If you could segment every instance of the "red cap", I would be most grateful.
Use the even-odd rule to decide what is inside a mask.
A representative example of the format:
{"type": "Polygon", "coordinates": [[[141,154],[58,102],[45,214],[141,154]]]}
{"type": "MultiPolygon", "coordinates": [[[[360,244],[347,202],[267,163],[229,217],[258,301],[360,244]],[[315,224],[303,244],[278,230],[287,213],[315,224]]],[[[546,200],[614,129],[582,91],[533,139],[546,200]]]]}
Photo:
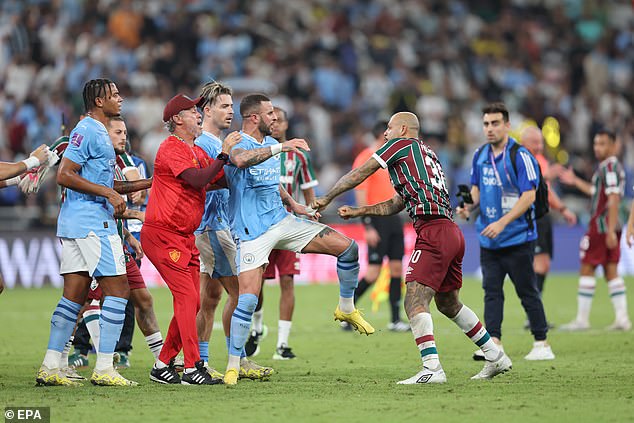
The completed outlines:
{"type": "Polygon", "coordinates": [[[164,109],[163,116],[163,121],[166,122],[175,115],[184,110],[190,109],[195,106],[201,106],[204,100],[202,97],[199,97],[192,99],[187,96],[183,94],[178,94],[168,101],[164,109]]]}

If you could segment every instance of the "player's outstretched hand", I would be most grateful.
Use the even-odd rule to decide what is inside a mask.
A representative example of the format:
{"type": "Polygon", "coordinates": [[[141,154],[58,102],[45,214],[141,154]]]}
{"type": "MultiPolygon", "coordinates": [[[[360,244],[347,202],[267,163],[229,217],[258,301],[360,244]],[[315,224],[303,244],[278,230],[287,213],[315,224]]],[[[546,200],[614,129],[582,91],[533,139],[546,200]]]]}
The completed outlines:
{"type": "Polygon", "coordinates": [[[577,216],[571,211],[566,208],[561,212],[568,225],[572,226],[576,225],[577,221],[577,216]]]}
{"type": "Polygon", "coordinates": [[[338,209],[338,215],[342,218],[346,220],[356,217],[361,216],[358,212],[358,208],[353,207],[346,205],[342,206],[338,209]]]}
{"type": "Polygon", "coordinates": [[[313,200],[309,206],[312,209],[316,211],[320,211],[324,209],[329,205],[330,201],[328,200],[324,197],[319,197],[314,200],[313,200]]]}
{"type": "Polygon", "coordinates": [[[297,203],[291,205],[292,211],[297,215],[301,215],[306,216],[312,219],[313,220],[317,220],[321,218],[321,214],[317,211],[313,209],[309,206],[307,206],[297,203]]]}
{"type": "Polygon", "coordinates": [[[49,154],[50,151],[47,145],[43,144],[36,149],[29,155],[36,157],[39,161],[41,166],[48,162],[49,154]]]}
{"type": "Polygon", "coordinates": [[[113,189],[111,193],[106,198],[112,205],[114,209],[114,215],[121,215],[126,209],[126,203],[122,196],[115,191],[113,189]]]}
{"type": "Polygon", "coordinates": [[[229,154],[231,150],[235,145],[239,143],[242,138],[241,134],[237,131],[232,131],[234,132],[229,133],[225,138],[222,145],[222,152],[226,154],[229,154]]]}
{"type": "Polygon", "coordinates": [[[295,138],[282,143],[282,151],[286,152],[289,151],[298,151],[298,149],[302,149],[306,151],[310,151],[310,149],[306,141],[302,139],[295,138]]]}

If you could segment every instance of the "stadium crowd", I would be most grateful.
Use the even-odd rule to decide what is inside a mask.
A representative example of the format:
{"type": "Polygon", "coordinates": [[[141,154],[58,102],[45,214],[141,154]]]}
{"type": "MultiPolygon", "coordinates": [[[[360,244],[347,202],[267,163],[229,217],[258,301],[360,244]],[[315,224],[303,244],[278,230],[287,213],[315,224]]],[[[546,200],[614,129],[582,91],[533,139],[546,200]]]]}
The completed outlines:
{"type": "MultiPolygon", "coordinates": [[[[247,92],[261,91],[271,96],[274,103],[289,111],[289,134],[309,140],[322,191],[328,189],[351,165],[355,156],[373,140],[369,131],[375,122],[400,110],[413,110],[420,117],[422,137],[437,151],[451,186],[467,181],[473,151],[483,143],[480,107],[490,101],[503,100],[512,112],[512,122],[519,123],[529,119],[541,126],[548,116],[557,121],[546,139],[550,158],[571,165],[587,180],[594,169],[591,140],[595,129],[606,126],[617,133],[623,146],[622,159],[626,169],[634,169],[634,122],[632,118],[634,42],[634,12],[630,1],[491,0],[474,2],[455,0],[400,1],[322,0],[248,2],[237,0],[142,1],[6,0],[0,4],[0,161],[18,161],[43,142],[49,144],[60,135],[62,126],[72,129],[82,110],[81,87],[86,80],[106,76],[116,82],[125,100],[123,112],[127,122],[132,148],[151,163],[166,133],[160,117],[165,103],[175,92],[195,92],[201,84],[214,78],[232,86],[237,98],[247,92]]],[[[54,224],[59,205],[53,189],[42,189],[37,197],[26,199],[14,188],[0,191],[0,206],[38,205],[38,219],[54,224]]]]}

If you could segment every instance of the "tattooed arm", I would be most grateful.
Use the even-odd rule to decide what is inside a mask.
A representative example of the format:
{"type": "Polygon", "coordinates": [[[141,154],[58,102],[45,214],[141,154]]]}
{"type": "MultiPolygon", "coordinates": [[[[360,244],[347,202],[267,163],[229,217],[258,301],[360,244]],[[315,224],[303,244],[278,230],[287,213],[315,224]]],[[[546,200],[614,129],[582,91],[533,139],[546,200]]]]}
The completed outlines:
{"type": "Polygon", "coordinates": [[[292,139],[279,145],[274,147],[269,146],[265,147],[248,150],[240,148],[231,149],[230,158],[232,163],[239,168],[246,168],[261,163],[275,155],[283,151],[296,151],[300,148],[310,152],[308,145],[304,139],[292,139]]]}
{"type": "Polygon", "coordinates": [[[310,207],[316,210],[321,210],[327,207],[330,202],[339,195],[357,186],[380,168],[380,164],[373,158],[370,158],[361,166],[352,170],[338,180],[338,181],[325,196],[315,199],[310,205],[310,207]]]}
{"type": "Polygon", "coordinates": [[[303,205],[296,202],[286,190],[280,184],[279,189],[281,198],[284,205],[290,208],[291,211],[298,215],[304,215],[313,218],[318,218],[322,216],[318,213],[312,213],[306,210],[306,206],[303,205]]]}
{"type": "Polygon", "coordinates": [[[153,178],[147,179],[141,179],[133,181],[114,181],[114,190],[120,194],[125,194],[137,191],[144,190],[151,188],[153,178]]]}
{"type": "Polygon", "coordinates": [[[405,205],[401,196],[397,194],[390,199],[386,201],[372,205],[357,207],[343,206],[338,209],[339,216],[345,219],[362,216],[384,216],[396,214],[404,209],[405,205]]]}

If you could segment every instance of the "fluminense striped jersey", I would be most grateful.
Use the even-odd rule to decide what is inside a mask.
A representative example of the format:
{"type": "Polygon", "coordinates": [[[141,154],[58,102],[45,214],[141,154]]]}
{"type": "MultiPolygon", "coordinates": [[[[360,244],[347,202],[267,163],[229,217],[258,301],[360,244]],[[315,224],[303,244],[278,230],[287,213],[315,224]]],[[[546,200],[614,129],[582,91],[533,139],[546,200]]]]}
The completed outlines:
{"type": "Polygon", "coordinates": [[[396,138],[385,143],[373,156],[383,168],[388,168],[391,182],[396,191],[404,200],[406,209],[413,220],[420,215],[440,215],[452,219],[453,214],[450,203],[445,177],[440,163],[435,153],[421,140],[413,138],[396,138]]]}
{"type": "Polygon", "coordinates": [[[316,177],[310,161],[309,156],[306,151],[300,150],[297,152],[292,151],[286,152],[282,152],[280,157],[281,167],[280,182],[285,190],[297,201],[301,203],[302,191],[319,185],[316,177]]]}
{"type": "MultiPolygon", "coordinates": [[[[611,156],[600,163],[592,178],[593,191],[591,205],[591,219],[589,227],[590,232],[594,231],[600,233],[605,233],[608,226],[608,206],[607,202],[609,194],[618,194],[621,198],[624,193],[625,174],[622,166],[615,156],[611,156]]],[[[617,222],[617,229],[622,226],[617,222]]]]}

